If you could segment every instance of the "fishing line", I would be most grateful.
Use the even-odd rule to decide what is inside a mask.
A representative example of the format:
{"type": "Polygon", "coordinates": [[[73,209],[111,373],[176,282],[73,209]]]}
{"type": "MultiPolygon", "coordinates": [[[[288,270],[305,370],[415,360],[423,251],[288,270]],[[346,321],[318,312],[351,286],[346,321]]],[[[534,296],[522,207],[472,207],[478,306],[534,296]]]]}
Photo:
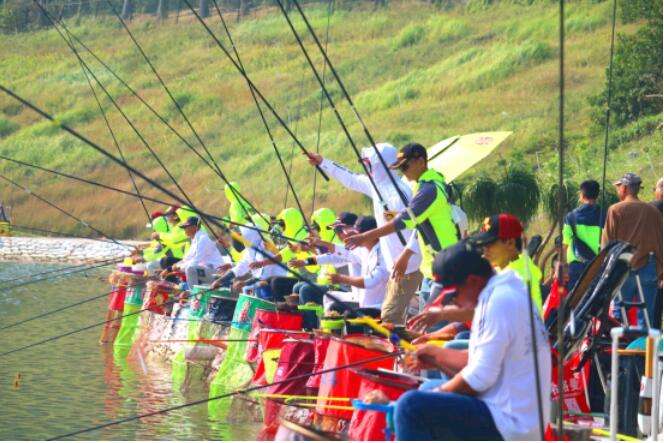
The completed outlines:
{"type": "MultiPolygon", "coordinates": [[[[111,102],[139,139],[152,156],[166,173],[167,175],[176,187],[182,194],[189,206],[193,206],[193,203],[184,190],[160,158],[140,132],[129,117],[125,113],[112,96],[90,68],[88,71],[100,88],[111,102]]],[[[70,48],[72,48],[71,42],[65,38],[59,27],[55,26],[55,22],[51,20],[56,30],[65,41],[70,48]]],[[[72,49],[72,50],[78,61],[86,66],[88,66],[76,50],[72,49]]],[[[47,14],[44,7],[36,0],[34,0],[45,15],[47,14]]],[[[213,234],[215,232],[208,226],[213,234]]]]}
{"type": "MultiPolygon", "coordinates": [[[[363,160],[359,150],[353,139],[336,106],[319,73],[310,57],[308,52],[305,47],[299,34],[295,28],[283,5],[282,0],[275,0],[278,5],[307,61],[323,91],[325,96],[354,152],[358,160],[366,174],[371,184],[385,211],[389,211],[389,208],[378,188],[371,174],[363,160]]],[[[394,186],[404,202],[405,207],[408,204],[407,199],[402,194],[395,181],[394,186]]],[[[398,229],[396,233],[403,246],[407,243],[398,229]]],[[[391,171],[385,166],[388,176],[391,176],[391,171]]]]}
{"type": "MultiPolygon", "coordinates": [[[[322,123],[322,119],[324,104],[324,93],[321,88],[317,133],[316,146],[316,153],[320,154],[320,147],[322,123]]],[[[327,22],[326,26],[325,49],[327,52],[329,40],[330,19],[334,9],[335,0],[328,0],[327,22]]],[[[313,182],[312,205],[311,213],[315,212],[316,199],[317,177],[317,170],[314,170],[313,175],[313,182]]],[[[322,79],[325,84],[325,82],[327,63],[323,62],[322,79]]]]}
{"type": "Polygon", "coordinates": [[[112,237],[92,226],[78,217],[56,205],[27,188],[3,175],[0,173],[0,179],[1,179],[11,184],[37,199],[67,216],[75,220],[79,223],[102,236],[107,238],[114,243],[122,247],[129,249],[133,249],[133,247],[119,242],[112,237]]]}
{"type": "MultiPolygon", "coordinates": [[[[133,197],[137,197],[137,194],[99,182],[80,177],[75,176],[59,171],[7,157],[0,154],[0,158],[7,161],[27,167],[36,169],[90,185],[99,187],[133,197]]],[[[197,211],[201,217],[226,223],[238,227],[242,227],[262,233],[267,234],[293,242],[299,242],[299,240],[276,233],[272,233],[267,230],[239,223],[223,217],[211,215],[201,211],[197,211]]],[[[144,195],[142,197],[148,201],[161,204],[168,206],[173,206],[177,204],[148,196],[144,195]]],[[[98,241],[108,241],[104,239],[98,239],[86,237],[80,237],[98,241]]],[[[53,233],[71,236],[71,234],[59,233],[53,232],[53,233]]],[[[127,163],[123,162],[121,165],[126,168],[127,163]]],[[[179,199],[177,205],[182,201],[179,199]]]]}
{"type": "MultiPolygon", "coordinates": [[[[617,4],[617,0],[613,0],[612,17],[612,22],[610,46],[610,53],[608,73],[607,100],[606,118],[605,123],[603,160],[601,189],[602,197],[602,202],[600,206],[600,215],[599,222],[602,223],[606,204],[606,196],[605,192],[607,164],[608,158],[608,149],[610,125],[611,107],[612,102],[613,76],[614,45],[615,41],[616,16],[617,4]]],[[[600,244],[601,242],[601,229],[600,231],[600,244]]]]}
{"type": "Polygon", "coordinates": [[[108,266],[116,262],[116,259],[113,259],[108,262],[103,263],[90,266],[84,268],[78,269],[62,274],[51,275],[34,280],[31,280],[7,287],[0,287],[0,291],[4,292],[12,290],[21,287],[26,286],[43,281],[62,276],[67,276],[103,267],[108,266]]]}
{"type": "MultiPolygon", "coordinates": [[[[222,174],[213,167],[207,159],[200,154],[182,134],[178,131],[134,89],[118,74],[94,52],[80,39],[68,29],[64,21],[59,20],[58,25],[62,27],[72,41],[73,39],[83,48],[132,94],[136,98],[154,115],[175,135],[191,150],[217,175],[229,186],[233,193],[240,196],[243,200],[247,202],[252,209],[262,217],[264,216],[255,208],[251,202],[242,195],[222,174]]],[[[45,14],[56,28],[56,23],[52,17],[45,13],[45,14]]],[[[90,69],[86,63],[86,67],[89,71],[90,69]]],[[[70,46],[74,52],[76,50],[70,46]]],[[[69,40],[64,39],[66,43],[69,40]]]]}
{"type": "Polygon", "coordinates": [[[17,280],[23,280],[27,278],[31,279],[32,278],[54,273],[77,269],[84,267],[94,266],[95,265],[104,263],[108,263],[117,260],[115,259],[103,259],[85,263],[84,263],[62,268],[52,269],[48,271],[45,271],[34,274],[28,274],[9,279],[5,279],[0,281],[0,283],[7,283],[14,282],[17,280]]]}
{"type": "MultiPolygon", "coordinates": [[[[12,328],[18,326],[22,325],[31,321],[46,317],[56,313],[61,312],[68,309],[79,306],[92,301],[97,300],[101,298],[106,297],[113,293],[116,290],[112,290],[102,294],[87,298],[71,304],[63,306],[59,308],[19,321],[15,323],[0,327],[0,331],[12,328]]],[[[126,286],[126,288],[134,287],[138,285],[132,285],[130,286],[126,286]]]]}
{"type": "Polygon", "coordinates": [[[244,394],[267,388],[284,383],[300,380],[311,377],[367,364],[383,360],[401,355],[403,350],[383,355],[335,367],[298,375],[279,381],[262,385],[250,387],[187,403],[147,413],[124,418],[105,423],[69,433],[47,439],[48,441],[55,440],[62,440],[66,438],[124,423],[189,407],[207,403],[213,401],[244,394]]]}
{"type": "MultiPolygon", "coordinates": [[[[387,174],[392,184],[403,202],[404,206],[408,207],[408,200],[398,185],[389,168],[377,147],[374,139],[366,126],[341,79],[329,58],[326,50],[322,45],[300,5],[297,0],[292,0],[323,57],[330,70],[337,82],[341,90],[356,118],[361,125],[364,133],[369,141],[387,174]]],[[[286,13],[286,17],[292,30],[306,57],[310,60],[305,48],[302,44],[300,38],[286,13]]],[[[320,79],[315,69],[314,65],[310,63],[322,88],[326,91],[325,85],[320,79]]],[[[331,98],[327,92],[325,93],[336,113],[336,109],[332,103],[331,98]]],[[[283,12],[282,0],[276,0],[283,12]]]]}
{"type": "MultiPolygon", "coordinates": [[[[121,159],[125,162],[127,161],[116,137],[115,133],[112,128],[102,105],[87,72],[86,67],[81,61],[81,57],[77,57],[82,71],[86,79],[88,85],[98,106],[99,110],[115,146],[121,159]]],[[[148,223],[151,223],[151,217],[139,190],[136,182],[132,173],[128,171],[128,174],[133,187],[137,195],[139,195],[138,199],[147,219],[148,223]]],[[[70,48],[75,51],[72,41],[70,40],[71,45],[70,48]]]]}
{"type": "MultiPolygon", "coordinates": [[[[113,13],[120,22],[134,44],[146,62],[173,103],[191,131],[207,155],[214,166],[213,171],[216,169],[217,174],[231,190],[235,196],[240,201],[237,191],[233,185],[228,181],[206,145],[183,110],[179,102],[177,101],[150,59],[145,52],[129,28],[124,20],[113,5],[111,0],[106,0],[113,13]]],[[[268,223],[270,223],[254,206],[250,204],[253,210],[268,223]]],[[[241,199],[249,203],[247,199],[243,198],[241,199]]]]}
{"type": "MultiPolygon", "coordinates": [[[[310,230],[310,226],[308,222],[290,176],[287,171],[281,155],[271,130],[268,124],[261,106],[256,96],[256,93],[252,87],[247,76],[243,75],[244,78],[265,129],[281,168],[286,178],[287,186],[293,194],[297,206],[302,216],[307,229],[310,230]]],[[[237,60],[237,63],[246,75],[246,71],[238,50],[216,0],[213,0],[214,7],[220,19],[229,42],[237,60]]]]}
{"type": "Polygon", "coordinates": [[[18,231],[39,233],[57,235],[63,237],[67,237],[84,239],[101,242],[108,243],[113,243],[113,241],[103,238],[97,238],[80,235],[77,235],[63,232],[44,229],[43,228],[29,227],[20,225],[16,225],[12,224],[11,226],[13,231],[18,231]]]}
{"type": "MultiPolygon", "coordinates": [[[[217,37],[211,29],[194,8],[189,0],[183,0],[184,2],[200,23],[237,70],[245,79],[252,89],[261,100],[283,128],[296,143],[300,149],[306,156],[310,153],[307,150],[282,118],[276,111],[271,104],[248,76],[243,68],[235,61],[230,53],[217,37]]],[[[318,166],[316,166],[322,176],[327,180],[329,180],[329,178],[325,172],[318,166]]]]}
{"type": "MultiPolygon", "coordinates": [[[[305,77],[305,72],[303,71],[300,82],[300,87],[297,108],[296,107],[295,122],[294,131],[297,135],[300,125],[301,113],[301,109],[303,96],[305,77]]],[[[289,163],[288,174],[291,175],[293,166],[294,157],[295,143],[291,143],[290,159],[289,163]]],[[[286,208],[288,200],[288,188],[285,195],[284,208],[286,208]]],[[[306,219],[306,216],[303,212],[302,216],[306,219]]]]}

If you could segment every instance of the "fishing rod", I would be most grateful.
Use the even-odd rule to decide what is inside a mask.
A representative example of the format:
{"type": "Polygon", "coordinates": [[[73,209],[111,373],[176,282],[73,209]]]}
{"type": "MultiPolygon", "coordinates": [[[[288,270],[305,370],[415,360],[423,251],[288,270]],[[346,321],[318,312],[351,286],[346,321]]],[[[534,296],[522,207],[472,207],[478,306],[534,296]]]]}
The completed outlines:
{"type": "MultiPolygon", "coordinates": [[[[105,124],[121,159],[126,162],[126,158],[120,146],[115,133],[112,128],[99,98],[93,86],[85,66],[81,61],[81,58],[78,58],[79,64],[84,75],[87,83],[98,107],[105,124]]],[[[131,172],[127,172],[135,192],[139,195],[138,199],[149,224],[151,221],[150,214],[140,193],[136,182],[133,175],[131,172]]],[[[71,48],[75,48],[70,38],[70,43],[72,43],[71,48]]]]}
{"type": "MultiPolygon", "coordinates": [[[[0,153],[0,159],[4,160],[27,167],[36,169],[73,180],[119,193],[129,196],[135,197],[139,196],[135,193],[122,189],[81,177],[76,176],[23,161],[7,157],[0,153]]],[[[242,227],[289,241],[294,242],[300,242],[302,241],[277,233],[273,233],[267,230],[262,229],[255,226],[251,226],[235,222],[227,218],[213,215],[198,211],[201,216],[211,220],[215,220],[235,226],[242,227]]],[[[175,205],[175,203],[166,201],[145,195],[142,195],[144,199],[151,202],[171,206],[175,205]]],[[[94,240],[105,241],[105,240],[86,237],[80,237],[94,240]]],[[[122,162],[123,167],[129,164],[122,162]]],[[[62,234],[71,236],[71,234],[62,234]]],[[[178,200],[178,204],[181,202],[178,200]]]]}
{"type": "MultiPolygon", "coordinates": [[[[133,122],[127,115],[122,108],[108,91],[91,69],[88,68],[88,71],[97,84],[116,109],[131,128],[144,146],[159,165],[166,173],[169,178],[186,200],[188,206],[193,206],[193,203],[187,194],[158,155],[143,136],[133,122]]],[[[88,66],[77,51],[73,47],[70,41],[64,37],[64,35],[57,25],[55,25],[55,21],[51,20],[51,22],[58,33],[65,41],[72,51],[79,62],[84,65],[88,66]]],[[[34,0],[46,16],[48,14],[44,7],[34,0]]],[[[214,230],[205,222],[212,233],[214,234],[214,230]]]]}
{"type": "Polygon", "coordinates": [[[51,275],[44,277],[40,277],[39,279],[31,280],[7,287],[0,287],[0,291],[6,292],[17,288],[27,286],[36,283],[49,280],[58,277],[63,276],[67,276],[103,267],[108,266],[116,262],[117,259],[112,259],[107,262],[93,265],[82,268],[77,269],[63,274],[59,274],[51,275]]]}
{"type": "MultiPolygon", "coordinates": [[[[74,40],[84,49],[99,63],[136,98],[163,124],[194,153],[217,175],[225,182],[236,196],[240,196],[259,216],[263,217],[262,213],[256,209],[252,203],[245,197],[240,192],[232,183],[228,181],[221,171],[214,168],[205,157],[204,158],[179,131],[171,125],[165,117],[164,117],[151,105],[114,70],[106,63],[79,38],[69,30],[64,21],[60,19],[57,24],[63,28],[71,40],[74,40]]],[[[56,19],[49,15],[48,12],[42,9],[55,28],[56,24],[56,19]]],[[[43,6],[36,0],[35,0],[38,6],[43,6]]],[[[85,68],[90,69],[87,64],[85,68]]]]}
{"type": "MultiPolygon", "coordinates": [[[[248,81],[248,76],[243,76],[246,82],[254,103],[257,109],[266,132],[272,145],[275,154],[286,179],[288,188],[290,189],[294,197],[297,207],[301,214],[308,231],[312,230],[304,212],[299,198],[292,182],[290,175],[287,171],[282,157],[277,147],[274,137],[266,119],[255,92],[248,81]]],[[[238,50],[216,0],[212,0],[214,5],[230,43],[240,68],[246,73],[246,71],[238,50]]]]}
{"type": "Polygon", "coordinates": [[[35,193],[28,188],[10,179],[1,173],[0,178],[1,179],[9,183],[22,190],[28,194],[31,195],[40,201],[57,210],[63,214],[75,220],[79,223],[102,236],[110,239],[111,241],[119,246],[129,249],[133,249],[133,247],[119,242],[110,236],[98,229],[90,225],[86,222],[78,217],[49,201],[43,197],[35,193]]]}
{"type": "MultiPolygon", "coordinates": [[[[120,23],[144,59],[185,122],[194,136],[205,152],[214,167],[213,170],[224,182],[229,187],[231,191],[238,200],[247,202],[251,207],[265,222],[269,223],[269,220],[259,211],[245,198],[239,194],[237,190],[226,177],[221,170],[204,141],[196,130],[179,103],[173,95],[171,91],[144,50],[127,25],[125,21],[114,6],[110,0],[105,0],[120,23]]],[[[201,157],[197,150],[190,148],[201,157]]]]}
{"type": "MultiPolygon", "coordinates": [[[[322,119],[324,104],[324,93],[322,89],[321,90],[319,109],[316,145],[316,153],[320,154],[320,147],[322,123],[322,119]]],[[[329,41],[330,29],[330,18],[335,6],[335,0],[328,0],[327,22],[326,26],[325,49],[327,51],[329,41]]],[[[312,205],[311,213],[315,212],[317,177],[317,171],[314,169],[313,178],[312,205]]],[[[323,62],[322,78],[324,83],[325,81],[327,64],[323,62]]]]}
{"type": "MultiPolygon", "coordinates": [[[[298,44],[321,88],[329,104],[353,150],[359,163],[360,163],[385,212],[389,212],[389,207],[378,188],[367,166],[363,160],[358,147],[352,137],[318,71],[291,20],[281,0],[275,0],[288,24],[298,44]]],[[[373,146],[377,153],[390,178],[405,206],[408,207],[408,200],[402,192],[384,161],[377,148],[373,146]]],[[[396,232],[402,245],[406,246],[406,241],[398,229],[396,232]]],[[[317,44],[320,44],[316,37],[317,44]]],[[[319,49],[323,50],[322,45],[319,49]]]]}
{"type": "Polygon", "coordinates": [[[331,368],[314,371],[309,373],[292,376],[280,381],[276,381],[271,383],[245,388],[214,396],[155,411],[124,418],[116,420],[58,436],[46,440],[62,440],[66,438],[124,423],[142,419],[152,416],[167,413],[176,410],[207,403],[213,401],[244,394],[271,387],[277,385],[306,379],[310,377],[338,371],[372,363],[401,355],[404,351],[398,351],[386,354],[331,368]]]}
{"type": "MultiPolygon", "coordinates": [[[[564,109],[565,87],[564,62],[565,24],[565,19],[564,0],[559,0],[559,96],[558,135],[558,216],[559,232],[560,238],[563,238],[564,211],[563,200],[565,198],[563,193],[564,153],[564,109]]],[[[564,435],[564,427],[563,412],[564,404],[562,388],[564,381],[563,373],[564,365],[562,352],[558,352],[557,361],[557,382],[559,392],[557,406],[557,438],[563,439],[564,435]]],[[[563,246],[561,241],[558,250],[558,283],[559,287],[564,287],[561,264],[563,259],[563,246]]],[[[557,324],[557,339],[558,343],[563,343],[563,315],[558,315],[557,324]]],[[[567,298],[561,297],[559,309],[560,314],[565,311],[567,298]]]]}
{"type": "MultiPolygon", "coordinates": [[[[0,331],[9,329],[14,327],[19,326],[32,321],[46,317],[62,311],[88,303],[99,299],[108,296],[114,292],[114,290],[112,290],[102,294],[96,295],[79,301],[38,315],[4,326],[0,327],[0,331]]],[[[138,286],[136,285],[125,286],[128,288],[138,286]]]]}
{"type": "MultiPolygon", "coordinates": [[[[183,0],[184,2],[207,32],[213,39],[217,45],[238,71],[245,79],[252,89],[288,134],[296,143],[304,155],[309,155],[308,151],[267,99],[248,76],[242,67],[235,61],[230,53],[203,19],[194,8],[189,0],[183,0]]],[[[316,166],[320,174],[327,180],[330,179],[320,166],[316,166]]]]}

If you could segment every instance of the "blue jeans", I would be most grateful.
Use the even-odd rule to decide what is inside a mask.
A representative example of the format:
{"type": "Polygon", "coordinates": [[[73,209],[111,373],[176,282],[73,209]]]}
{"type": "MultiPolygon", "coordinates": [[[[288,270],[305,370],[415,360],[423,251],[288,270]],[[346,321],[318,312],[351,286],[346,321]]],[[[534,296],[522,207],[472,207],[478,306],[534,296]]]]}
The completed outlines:
{"type": "Polygon", "coordinates": [[[586,264],[576,261],[572,261],[574,262],[569,263],[568,272],[569,279],[568,283],[566,287],[569,292],[574,286],[579,279],[586,266],[586,264]]]}
{"type": "Polygon", "coordinates": [[[394,420],[397,440],[416,441],[447,440],[503,440],[485,403],[476,398],[459,394],[411,390],[400,397],[396,403],[394,420]]]}
{"type": "MultiPolygon", "coordinates": [[[[651,326],[654,328],[656,303],[655,302],[658,292],[658,282],[655,258],[651,253],[646,264],[637,270],[630,270],[628,277],[620,290],[625,301],[638,301],[638,288],[636,278],[637,274],[640,280],[644,298],[646,305],[651,326]]],[[[646,327],[642,309],[638,309],[638,326],[642,328],[646,327]]],[[[619,319],[621,315],[619,307],[614,307],[614,316],[619,319]]]]}

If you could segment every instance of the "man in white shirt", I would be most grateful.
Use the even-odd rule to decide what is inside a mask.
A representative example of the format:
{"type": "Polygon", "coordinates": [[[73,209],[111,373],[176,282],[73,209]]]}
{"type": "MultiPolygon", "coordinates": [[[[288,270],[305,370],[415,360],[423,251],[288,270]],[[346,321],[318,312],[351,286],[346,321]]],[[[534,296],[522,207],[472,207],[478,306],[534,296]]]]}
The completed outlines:
{"type": "MultiPolygon", "coordinates": [[[[380,227],[405,208],[404,204],[390,177],[394,178],[401,192],[409,202],[412,196],[412,189],[388,168],[384,168],[373,147],[362,148],[362,158],[390,212],[386,215],[382,202],[365,174],[357,174],[317,154],[309,154],[310,163],[318,165],[333,178],[349,189],[369,196],[372,200],[375,219],[380,227]]],[[[419,270],[421,259],[419,245],[415,240],[404,245],[396,232],[380,238],[380,248],[382,256],[390,275],[381,315],[383,321],[403,325],[410,300],[416,293],[423,276],[419,270]],[[412,250],[412,254],[401,256],[405,248],[412,250]]],[[[387,166],[397,161],[397,148],[387,143],[377,143],[377,147],[387,166]]],[[[413,235],[413,230],[400,230],[402,237],[406,243],[413,235]]]]}
{"type": "Polygon", "coordinates": [[[451,379],[431,391],[410,391],[398,399],[395,414],[397,440],[541,440],[544,432],[540,427],[540,417],[545,427],[550,407],[551,354],[546,331],[536,311],[532,308],[524,283],[513,271],[507,270],[496,274],[488,261],[462,242],[437,254],[433,269],[437,280],[447,288],[456,287],[455,303],[462,308],[475,308],[468,351],[445,349],[432,345],[426,345],[418,349],[411,369],[439,368],[451,379]],[[531,320],[535,326],[537,364],[540,390],[538,395],[531,329],[531,320]]]}
{"type": "Polygon", "coordinates": [[[225,263],[224,258],[219,251],[214,241],[209,237],[207,233],[200,229],[200,221],[198,217],[191,216],[180,227],[184,229],[187,236],[192,241],[189,249],[181,261],[173,265],[173,270],[180,270],[186,274],[187,282],[190,286],[212,282],[212,276],[217,267],[225,263]]]}

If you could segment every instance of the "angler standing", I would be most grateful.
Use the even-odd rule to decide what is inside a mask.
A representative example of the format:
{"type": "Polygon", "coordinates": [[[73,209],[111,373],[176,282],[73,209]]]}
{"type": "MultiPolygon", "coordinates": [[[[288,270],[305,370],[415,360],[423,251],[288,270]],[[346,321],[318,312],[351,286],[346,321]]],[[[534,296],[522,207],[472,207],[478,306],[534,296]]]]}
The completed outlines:
{"type": "Polygon", "coordinates": [[[376,229],[350,237],[346,241],[347,246],[356,247],[367,240],[384,237],[400,230],[418,228],[410,237],[407,247],[403,248],[395,263],[393,274],[397,279],[400,267],[417,253],[416,238],[421,252],[420,270],[424,277],[422,288],[430,288],[432,281],[432,264],[435,253],[446,247],[453,245],[458,241],[457,228],[452,217],[452,210],[445,189],[445,180],[442,174],[428,167],[426,150],[421,144],[411,143],[402,148],[389,169],[399,169],[408,180],[415,182],[413,189],[414,195],[407,208],[404,209],[391,220],[376,229]]]}
{"type": "MultiPolygon", "coordinates": [[[[419,270],[421,259],[419,245],[413,241],[408,247],[408,253],[404,254],[406,247],[401,241],[396,233],[392,232],[380,238],[380,250],[391,276],[388,283],[386,296],[382,308],[381,317],[383,321],[403,325],[409,302],[416,293],[422,279],[422,274],[419,270]]],[[[372,200],[375,219],[380,227],[391,220],[394,215],[405,208],[402,200],[389,177],[393,171],[384,169],[374,149],[370,147],[362,150],[363,161],[391,212],[385,213],[381,199],[367,176],[354,173],[339,165],[317,154],[310,153],[309,158],[311,163],[320,167],[327,173],[349,189],[369,196],[372,200]]],[[[397,161],[397,150],[392,145],[379,142],[376,146],[387,165],[397,161]]],[[[402,194],[409,200],[413,193],[406,183],[395,177],[402,194]]],[[[409,239],[414,233],[407,229],[402,232],[403,238],[409,239]]]]}

